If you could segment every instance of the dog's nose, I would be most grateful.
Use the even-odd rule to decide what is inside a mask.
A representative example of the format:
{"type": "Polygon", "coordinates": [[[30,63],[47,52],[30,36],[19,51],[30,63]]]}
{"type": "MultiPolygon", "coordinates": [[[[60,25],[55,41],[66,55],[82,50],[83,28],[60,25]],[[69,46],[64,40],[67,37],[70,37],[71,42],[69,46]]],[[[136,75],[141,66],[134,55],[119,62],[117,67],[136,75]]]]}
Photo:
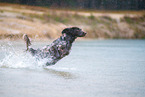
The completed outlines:
{"type": "Polygon", "coordinates": [[[87,33],[88,32],[84,32],[85,36],[87,33]]]}

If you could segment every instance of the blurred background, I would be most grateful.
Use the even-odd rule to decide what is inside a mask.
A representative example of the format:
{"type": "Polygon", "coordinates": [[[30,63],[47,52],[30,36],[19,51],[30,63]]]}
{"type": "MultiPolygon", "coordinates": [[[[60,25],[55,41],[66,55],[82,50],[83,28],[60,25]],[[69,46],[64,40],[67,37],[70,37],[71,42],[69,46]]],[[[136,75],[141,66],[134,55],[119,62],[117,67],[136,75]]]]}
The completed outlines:
{"type": "Polygon", "coordinates": [[[28,34],[31,38],[36,39],[52,39],[56,38],[61,35],[61,32],[64,28],[69,27],[76,26],[81,28],[88,33],[86,37],[84,38],[95,39],[144,39],[145,37],[145,1],[143,0],[0,0],[0,39],[11,39],[9,40],[21,39],[24,33],[28,34]]]}

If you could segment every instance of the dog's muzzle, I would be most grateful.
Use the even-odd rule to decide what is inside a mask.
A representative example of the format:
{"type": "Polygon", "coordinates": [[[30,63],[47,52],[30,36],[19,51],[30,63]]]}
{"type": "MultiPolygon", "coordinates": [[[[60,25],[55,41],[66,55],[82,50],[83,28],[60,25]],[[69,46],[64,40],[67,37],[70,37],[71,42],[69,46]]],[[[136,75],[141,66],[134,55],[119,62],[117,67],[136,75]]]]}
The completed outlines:
{"type": "Polygon", "coordinates": [[[87,33],[86,32],[82,32],[79,37],[84,37],[87,33]]]}

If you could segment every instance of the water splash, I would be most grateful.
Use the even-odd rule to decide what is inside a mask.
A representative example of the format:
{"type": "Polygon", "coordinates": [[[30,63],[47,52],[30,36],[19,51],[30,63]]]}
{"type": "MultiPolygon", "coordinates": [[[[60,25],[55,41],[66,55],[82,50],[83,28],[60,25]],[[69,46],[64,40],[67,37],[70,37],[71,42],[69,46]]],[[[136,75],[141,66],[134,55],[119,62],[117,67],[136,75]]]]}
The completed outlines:
{"type": "Polygon", "coordinates": [[[0,51],[4,54],[2,54],[3,58],[1,59],[0,60],[0,67],[5,68],[31,68],[29,69],[43,68],[46,62],[46,60],[36,60],[36,58],[31,56],[31,55],[23,50],[20,50],[15,47],[13,47],[12,43],[8,42],[6,45],[2,45],[0,49],[2,50],[0,51]]]}
{"type": "Polygon", "coordinates": [[[65,67],[62,65],[66,64],[63,62],[62,64],[61,62],[57,64],[60,64],[56,66],[52,65],[53,66],[46,66],[46,63],[49,61],[51,61],[51,59],[45,59],[35,60],[37,59],[30,54],[30,53],[25,51],[25,50],[18,46],[18,47],[14,44],[12,43],[14,42],[7,42],[9,43],[4,43],[4,44],[0,46],[0,55],[1,53],[0,60],[0,68],[13,68],[18,69],[16,68],[20,69],[23,68],[32,69],[43,70],[47,70],[51,72],[53,71],[62,72],[76,71],[76,68],[65,67]]]}

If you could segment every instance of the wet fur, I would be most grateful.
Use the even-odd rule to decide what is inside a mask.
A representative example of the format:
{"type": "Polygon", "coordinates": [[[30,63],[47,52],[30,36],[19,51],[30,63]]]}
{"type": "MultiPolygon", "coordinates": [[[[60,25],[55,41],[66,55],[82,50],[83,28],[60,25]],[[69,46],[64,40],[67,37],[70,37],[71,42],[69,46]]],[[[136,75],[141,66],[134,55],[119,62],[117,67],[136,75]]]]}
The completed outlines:
{"type": "Polygon", "coordinates": [[[73,28],[67,28],[62,31],[62,36],[59,36],[61,37],[55,40],[49,45],[45,46],[44,48],[35,50],[35,49],[29,47],[30,45],[31,44],[29,39],[28,36],[24,36],[24,38],[26,42],[27,46],[27,50],[34,56],[39,60],[40,59],[48,59],[47,64],[46,62],[47,67],[49,65],[53,65],[58,61],[67,55],[68,55],[72,46],[72,44],[78,36],[79,37],[83,37],[87,34],[81,30],[82,29],[75,27],[71,27],[73,28]]]}

